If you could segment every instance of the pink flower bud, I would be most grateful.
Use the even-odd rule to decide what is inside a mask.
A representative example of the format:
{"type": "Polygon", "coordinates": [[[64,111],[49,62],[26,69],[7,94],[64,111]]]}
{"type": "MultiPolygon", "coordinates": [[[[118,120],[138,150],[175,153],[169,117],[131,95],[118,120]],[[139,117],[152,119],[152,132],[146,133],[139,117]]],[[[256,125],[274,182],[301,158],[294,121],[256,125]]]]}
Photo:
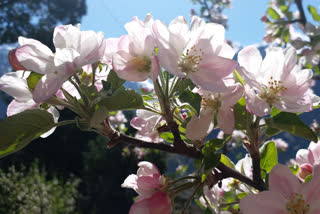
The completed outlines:
{"type": "Polygon", "coordinates": [[[16,50],[18,49],[14,49],[12,50],[8,53],[8,57],[9,63],[15,71],[16,70],[28,70],[23,66],[22,66],[20,62],[18,60],[16,56],[16,50]]]}
{"type": "Polygon", "coordinates": [[[299,177],[302,179],[305,179],[307,176],[312,174],[313,170],[313,166],[309,164],[302,164],[300,167],[299,173],[299,177]]]}

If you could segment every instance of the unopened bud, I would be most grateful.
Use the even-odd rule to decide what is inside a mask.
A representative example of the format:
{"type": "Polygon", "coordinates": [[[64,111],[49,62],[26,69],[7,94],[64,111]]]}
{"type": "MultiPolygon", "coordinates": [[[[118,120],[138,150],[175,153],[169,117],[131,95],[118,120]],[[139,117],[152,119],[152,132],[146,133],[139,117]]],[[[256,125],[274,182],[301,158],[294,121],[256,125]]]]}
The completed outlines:
{"type": "Polygon", "coordinates": [[[302,164],[300,167],[299,173],[299,177],[302,179],[305,179],[307,176],[312,174],[313,169],[312,165],[308,164],[302,164]]]}
{"type": "Polygon", "coordinates": [[[8,57],[9,63],[15,71],[16,70],[28,70],[23,66],[22,66],[20,62],[18,60],[16,56],[16,53],[17,49],[15,49],[11,50],[8,54],[8,57]]]}

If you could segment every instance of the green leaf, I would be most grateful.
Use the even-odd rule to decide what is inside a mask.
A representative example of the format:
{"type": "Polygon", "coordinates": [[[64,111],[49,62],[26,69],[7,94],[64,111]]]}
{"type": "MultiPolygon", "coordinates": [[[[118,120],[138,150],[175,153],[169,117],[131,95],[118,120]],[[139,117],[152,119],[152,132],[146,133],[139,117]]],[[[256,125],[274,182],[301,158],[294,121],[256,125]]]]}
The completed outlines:
{"type": "Polygon", "coordinates": [[[244,98],[241,98],[238,102],[238,103],[234,105],[233,109],[235,118],[235,129],[242,130],[246,130],[251,125],[253,118],[252,114],[249,113],[246,109],[245,101],[244,98]]]}
{"type": "Polygon", "coordinates": [[[297,165],[293,165],[289,166],[289,168],[294,175],[296,175],[299,171],[299,166],[297,165]]]}
{"type": "Polygon", "coordinates": [[[180,82],[179,86],[177,90],[178,94],[179,95],[183,93],[185,89],[194,90],[192,89],[196,86],[195,85],[192,81],[192,80],[188,78],[184,78],[186,79],[183,79],[181,83],[180,82]]]}
{"type": "Polygon", "coordinates": [[[48,131],[55,126],[54,120],[51,114],[44,110],[36,109],[31,110],[27,110],[23,112],[13,115],[2,121],[0,121],[0,158],[1,158],[18,151],[26,146],[33,140],[37,138],[44,133],[48,131]]]}
{"type": "Polygon", "coordinates": [[[31,72],[27,78],[27,84],[30,89],[33,90],[37,87],[36,86],[41,78],[42,78],[43,74],[35,73],[36,72],[31,72]]]}
{"type": "Polygon", "coordinates": [[[240,192],[242,193],[237,194],[238,199],[240,200],[249,194],[245,192],[240,192]]]}
{"type": "Polygon", "coordinates": [[[267,13],[272,19],[277,20],[281,17],[280,16],[277,11],[270,7],[267,9],[267,13]]]}
{"type": "Polygon", "coordinates": [[[216,153],[216,151],[214,143],[212,141],[208,141],[203,148],[202,151],[204,167],[205,171],[206,170],[213,168],[218,165],[220,161],[221,155],[220,153],[216,153]]]}
{"type": "Polygon", "coordinates": [[[210,140],[205,144],[209,144],[211,145],[216,149],[214,150],[218,150],[223,147],[224,143],[228,140],[229,140],[230,136],[229,137],[225,139],[221,139],[215,138],[210,140]]]}
{"type": "Polygon", "coordinates": [[[271,118],[272,118],[282,112],[275,107],[272,107],[271,112],[271,118]]]}
{"type": "Polygon", "coordinates": [[[231,168],[235,169],[235,165],[234,164],[226,155],[222,154],[221,153],[221,157],[220,162],[230,167],[231,168]]]}
{"type": "Polygon", "coordinates": [[[143,109],[144,107],[144,103],[142,98],[140,94],[134,90],[126,90],[122,91],[122,90],[111,96],[107,96],[102,98],[97,104],[98,105],[96,109],[97,109],[101,106],[104,106],[109,111],[128,110],[143,109]]]}
{"type": "Polygon", "coordinates": [[[285,131],[294,135],[300,137],[316,142],[317,142],[317,136],[310,127],[303,123],[299,117],[296,114],[292,113],[285,112],[281,112],[272,118],[267,118],[265,123],[269,126],[267,127],[278,129],[282,131],[285,131]]]}
{"type": "Polygon", "coordinates": [[[305,178],[304,183],[306,183],[312,179],[312,174],[309,175],[305,178]]]}
{"type": "Polygon", "coordinates": [[[278,158],[277,149],[274,142],[271,141],[266,143],[260,148],[260,166],[262,170],[264,170],[269,173],[273,167],[277,164],[278,164],[278,158]]]}
{"type": "Polygon", "coordinates": [[[116,92],[117,90],[121,88],[121,87],[126,81],[118,77],[118,75],[112,70],[111,69],[108,75],[107,82],[111,83],[111,86],[112,94],[116,92]]]}
{"type": "Polygon", "coordinates": [[[189,90],[189,89],[185,89],[179,97],[179,99],[183,102],[189,103],[194,109],[197,113],[198,115],[200,111],[201,101],[202,98],[201,97],[198,93],[195,93],[189,90]]]}
{"type": "Polygon", "coordinates": [[[313,6],[309,5],[308,8],[308,10],[312,16],[315,21],[320,21],[320,16],[317,12],[317,9],[313,6]]]}
{"type": "Polygon", "coordinates": [[[211,210],[209,209],[211,208],[206,208],[205,212],[203,213],[206,214],[212,214],[211,210]]]}
{"type": "MultiPolygon", "coordinates": [[[[168,132],[164,132],[160,134],[159,137],[164,139],[165,141],[169,143],[173,143],[174,141],[174,137],[172,133],[168,132]]],[[[188,140],[182,135],[179,136],[184,140],[188,140]]]]}

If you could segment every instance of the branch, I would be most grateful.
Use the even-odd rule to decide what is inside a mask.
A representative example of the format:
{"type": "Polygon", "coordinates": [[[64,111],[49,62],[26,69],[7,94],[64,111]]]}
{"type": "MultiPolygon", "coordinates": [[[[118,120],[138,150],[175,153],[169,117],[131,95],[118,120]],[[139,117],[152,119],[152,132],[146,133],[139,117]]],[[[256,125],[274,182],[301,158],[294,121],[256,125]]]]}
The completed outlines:
{"type": "Polygon", "coordinates": [[[295,0],[295,2],[298,8],[300,15],[300,21],[305,27],[305,25],[307,22],[306,18],[302,4],[302,0],[295,0]]]}

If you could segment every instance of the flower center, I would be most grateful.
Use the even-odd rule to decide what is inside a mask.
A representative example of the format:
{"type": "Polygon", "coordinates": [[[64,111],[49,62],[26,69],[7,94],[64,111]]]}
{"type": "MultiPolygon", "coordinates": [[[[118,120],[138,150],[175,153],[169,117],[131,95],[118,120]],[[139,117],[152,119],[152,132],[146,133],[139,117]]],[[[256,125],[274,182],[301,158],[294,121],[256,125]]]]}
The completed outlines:
{"type": "MultiPolygon", "coordinates": [[[[213,112],[217,112],[221,106],[220,95],[218,92],[216,95],[215,93],[214,99],[208,98],[204,98],[203,96],[202,101],[202,105],[204,109],[206,109],[210,108],[213,112]]],[[[211,94],[208,95],[211,96],[211,94]]]]}
{"type": "Polygon", "coordinates": [[[198,70],[198,66],[200,63],[202,59],[202,55],[204,55],[202,49],[197,50],[194,45],[189,50],[188,48],[184,54],[183,52],[178,62],[178,68],[179,68],[181,72],[183,72],[187,74],[191,73],[199,71],[198,70]]]}
{"type": "Polygon", "coordinates": [[[139,72],[145,73],[149,73],[151,70],[151,61],[149,57],[145,56],[138,56],[134,58],[130,61],[131,63],[138,71],[139,72]]]}
{"type": "Polygon", "coordinates": [[[274,80],[273,81],[273,77],[271,75],[270,80],[268,83],[268,86],[263,88],[263,91],[259,94],[260,98],[265,100],[270,106],[276,101],[279,100],[278,94],[286,90],[287,88],[282,85],[283,83],[282,81],[274,80]]]}
{"type": "Polygon", "coordinates": [[[301,194],[293,193],[290,198],[286,205],[287,210],[291,213],[289,214],[307,214],[310,207],[310,205],[306,203],[306,202],[303,198],[301,194]]]}

